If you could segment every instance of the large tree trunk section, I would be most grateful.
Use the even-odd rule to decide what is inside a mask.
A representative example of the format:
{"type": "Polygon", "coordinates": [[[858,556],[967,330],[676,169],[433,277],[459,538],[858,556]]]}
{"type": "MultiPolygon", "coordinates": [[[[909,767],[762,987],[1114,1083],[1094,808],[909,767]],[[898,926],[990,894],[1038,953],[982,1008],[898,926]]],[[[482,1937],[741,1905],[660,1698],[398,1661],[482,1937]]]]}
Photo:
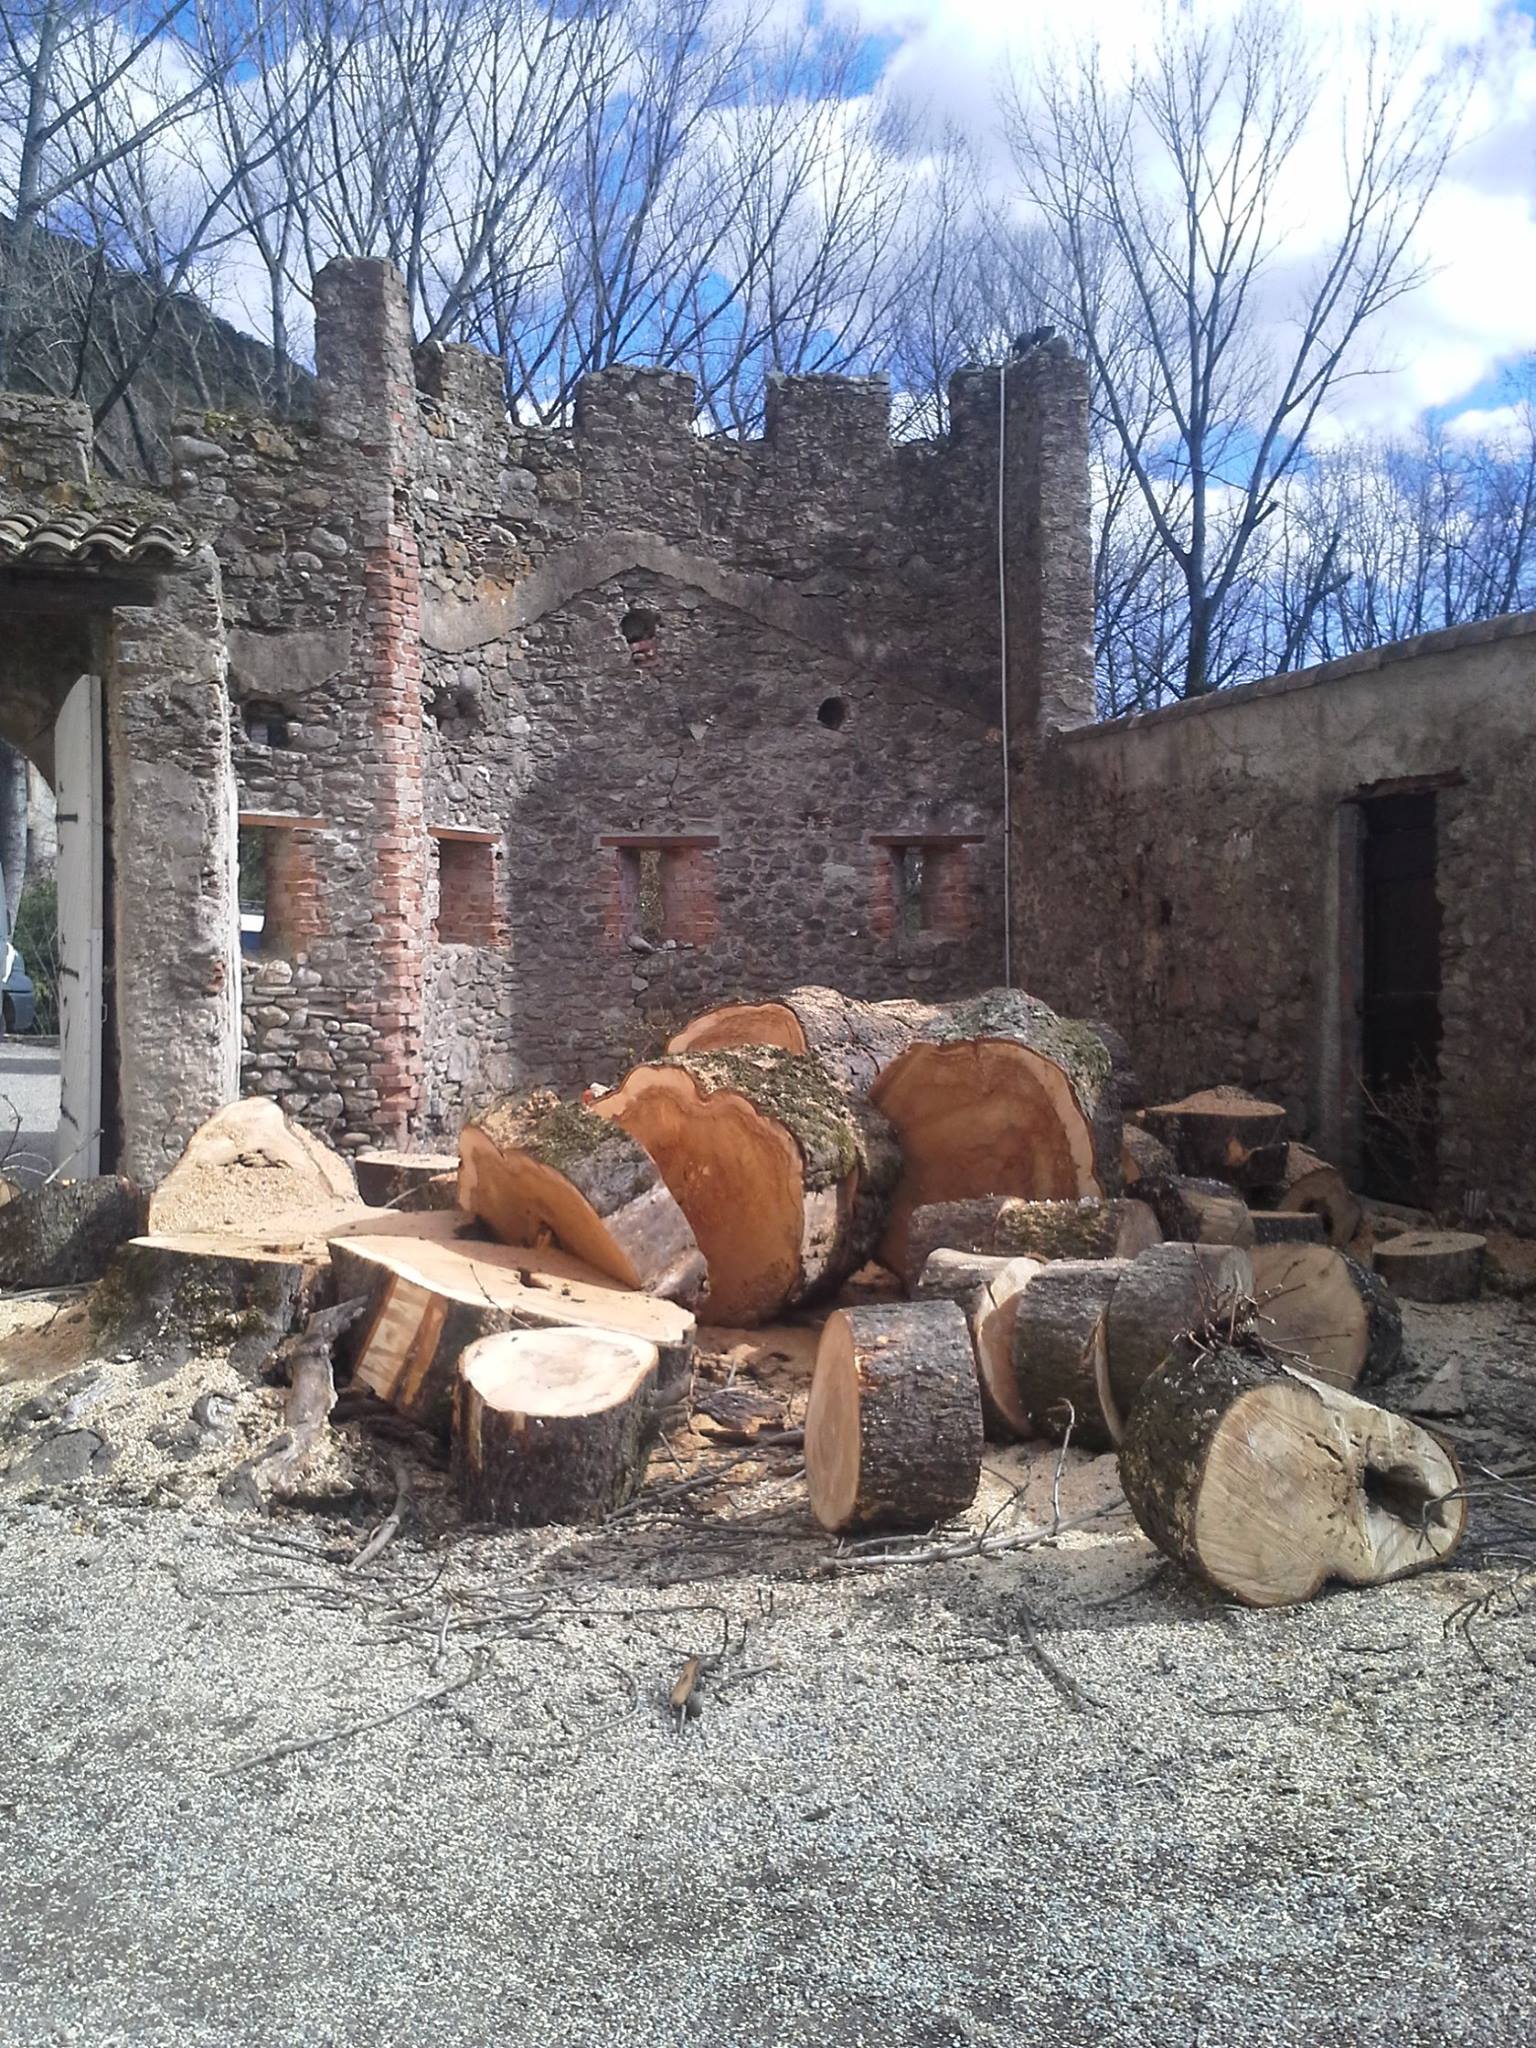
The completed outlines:
{"type": "Polygon", "coordinates": [[[1118,1287],[1109,1310],[1107,1334],[1110,1381],[1121,1414],[1129,1416],[1144,1387],[1187,1334],[1226,1327],[1254,1293],[1254,1272],[1250,1254],[1240,1248],[1169,1242],[1152,1248],[1134,1261],[1118,1287]]]}
{"type": "Polygon", "coordinates": [[[1475,1299],[1481,1290],[1486,1238],[1472,1233],[1411,1229],[1375,1246],[1372,1256],[1376,1273],[1404,1298],[1424,1302],[1451,1302],[1475,1299]]]}
{"type": "Polygon", "coordinates": [[[1302,1145],[1292,1142],[1286,1146],[1283,1169],[1274,1181],[1255,1190],[1253,1198],[1256,1207],[1268,1210],[1314,1213],[1322,1218],[1326,1237],[1334,1246],[1347,1246],[1360,1230],[1364,1213],[1359,1199],[1353,1194],[1339,1170],[1302,1145]]]}
{"type": "Polygon", "coordinates": [[[1122,1128],[1121,1169],[1124,1187],[1131,1189],[1144,1180],[1153,1181],[1172,1178],[1177,1172],[1177,1163],[1171,1150],[1158,1138],[1138,1124],[1126,1123],[1122,1128]]]}
{"type": "Polygon", "coordinates": [[[175,1167],[157,1186],[151,1200],[149,1228],[157,1236],[225,1230],[255,1235],[304,1213],[316,1218],[316,1231],[324,1231],[321,1219],[353,1212],[360,1203],[355,1179],[347,1161],[289,1118],[269,1098],[250,1098],[227,1105],[194,1132],[175,1167]]]}
{"type": "Polygon", "coordinates": [[[879,1075],[870,1097],[893,1123],[905,1158],[880,1256],[895,1272],[907,1271],[908,1220],[918,1207],[978,1195],[1016,1196],[1032,1200],[1066,1200],[1115,1194],[1119,1183],[1120,1124],[1109,1053],[1089,1027],[1065,1021],[1036,1000],[1014,991],[995,991],[935,1015],[920,1037],[879,1075]]]}
{"type": "Polygon", "coordinates": [[[987,1196],[923,1206],[913,1213],[907,1230],[907,1282],[911,1291],[934,1252],[943,1249],[1001,1257],[1030,1257],[1042,1260],[1132,1257],[1163,1238],[1154,1213],[1143,1203],[1129,1200],[1027,1201],[1012,1197],[987,1196]]]}
{"type": "Polygon", "coordinates": [[[716,1323],[751,1326],[833,1290],[871,1256],[901,1162],[885,1119],[844,1094],[815,1060],[774,1048],[745,1049],[686,1055],[636,1067],[596,1107],[597,1114],[620,1125],[651,1155],[694,1233],[709,1268],[700,1314],[716,1323]]]}
{"type": "Polygon", "coordinates": [[[522,1251],[491,1245],[466,1245],[380,1232],[336,1238],[329,1248],[341,1297],[367,1296],[371,1307],[351,1345],[352,1380],[429,1429],[445,1430],[450,1420],[456,1364],[471,1342],[510,1330],[581,1327],[652,1345],[659,1355],[656,1400],[674,1406],[691,1373],[694,1318],[681,1307],[606,1284],[603,1278],[562,1253],[522,1251]]]}
{"type": "Polygon", "coordinates": [[[905,1001],[863,1002],[826,987],[804,986],[766,1001],[728,1003],[704,1012],[669,1039],[667,1052],[676,1055],[763,1045],[817,1058],[842,1088],[857,1096],[867,1095],[881,1071],[910,1044],[916,1031],[934,1014],[929,1006],[905,1001]]]}
{"type": "Polygon", "coordinates": [[[1314,1211],[1254,1210],[1252,1216],[1255,1246],[1268,1246],[1287,1244],[1324,1244],[1328,1240],[1323,1217],[1314,1211]]]}
{"type": "Polygon", "coordinates": [[[458,1363],[453,1422],[453,1472],[461,1503],[472,1519],[519,1526],[588,1522],[610,1514],[634,1493],[642,1481],[655,1429],[657,1351],[649,1344],[596,1329],[568,1328],[491,1335],[470,1345],[458,1363]]]}
{"type": "Polygon", "coordinates": [[[1150,1205],[1166,1238],[1185,1242],[1248,1247],[1256,1243],[1256,1229],[1251,1210],[1231,1186],[1222,1182],[1176,1176],[1160,1180],[1146,1178],[1136,1183],[1135,1198],[1150,1205]]]}
{"type": "Polygon", "coordinates": [[[1044,1266],[1018,1300],[1014,1330],[1015,1369],[1019,1395],[1031,1433],[1045,1434],[1093,1452],[1109,1449],[1120,1439],[1121,1421],[1110,1378],[1106,1327],[1114,1295],[1134,1265],[1130,1260],[1111,1260],[1063,1261],[1044,1266]]]}
{"type": "Polygon", "coordinates": [[[178,1237],[141,1237],[121,1246],[90,1300],[94,1350],[99,1353],[130,1354],[171,1371],[200,1351],[227,1350],[240,1369],[255,1370],[323,1297],[330,1281],[325,1255],[226,1235],[186,1235],[178,1237]]]}
{"type": "Polygon", "coordinates": [[[651,1155],[621,1126],[586,1107],[543,1095],[502,1100],[466,1125],[460,1136],[459,1203],[480,1218],[502,1243],[535,1245],[553,1240],[587,1264],[629,1286],[692,1306],[705,1284],[705,1260],[688,1222],[651,1155]]]}
{"type": "MultiPolygon", "coordinates": [[[[378,1150],[358,1153],[353,1162],[359,1197],[370,1207],[401,1207],[447,1177],[457,1178],[459,1162],[455,1155],[410,1153],[378,1150]]],[[[444,1206],[440,1201],[432,1201],[428,1206],[444,1206]]]]}
{"type": "Polygon", "coordinates": [[[1446,1561],[1465,1533],[1466,1501],[1454,1498],[1462,1479],[1452,1454],[1423,1428],[1346,1393],[1290,1371],[1254,1349],[1222,1346],[1179,1356],[1148,1384],[1128,1424],[1119,1462],[1124,1491],[1142,1529],[1162,1551],[1230,1596],[1257,1606],[1307,1601],[1330,1577],[1365,1586],[1446,1561]]]}
{"type": "Polygon", "coordinates": [[[134,1182],[122,1177],[97,1176],[78,1181],[58,1181],[20,1191],[0,1205],[0,1289],[40,1289],[83,1284],[101,1278],[123,1244],[145,1232],[150,1198],[134,1182]]]}
{"type": "Polygon", "coordinates": [[[1217,1178],[1239,1186],[1253,1187],[1277,1180],[1284,1166],[1286,1113],[1281,1106],[1256,1099],[1239,1088],[1224,1086],[1201,1090],[1177,1102],[1148,1108],[1143,1115],[1146,1127],[1173,1150],[1185,1174],[1217,1178]]]}
{"type": "Polygon", "coordinates": [[[1381,1280],[1342,1252],[1329,1245],[1277,1244],[1254,1248],[1251,1257],[1262,1335],[1289,1364],[1333,1385],[1349,1389],[1359,1378],[1380,1378],[1397,1366],[1402,1354],[1402,1314],[1381,1280]]]}
{"type": "Polygon", "coordinates": [[[830,1317],[822,1334],[805,1426],[806,1473],[812,1509],[821,1526],[843,1536],[878,1529],[909,1530],[930,1528],[969,1507],[979,1486],[983,1440],[982,1414],[970,1334],[963,1311],[947,1300],[840,1310],[830,1317]]]}
{"type": "Polygon", "coordinates": [[[914,1291],[917,1299],[948,1299],[962,1308],[970,1328],[981,1395],[985,1434],[990,1438],[1023,1439],[1036,1433],[1019,1390],[1014,1338],[1019,1300],[1026,1288],[1044,1268],[1042,1262],[1028,1257],[997,1257],[939,1248],[928,1257],[914,1291]]]}

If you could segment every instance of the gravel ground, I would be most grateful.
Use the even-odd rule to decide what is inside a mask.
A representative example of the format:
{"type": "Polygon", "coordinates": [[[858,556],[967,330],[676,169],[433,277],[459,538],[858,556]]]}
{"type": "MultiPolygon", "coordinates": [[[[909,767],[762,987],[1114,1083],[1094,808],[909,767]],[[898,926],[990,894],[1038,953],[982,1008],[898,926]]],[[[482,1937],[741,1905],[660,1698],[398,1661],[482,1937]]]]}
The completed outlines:
{"type": "Polygon", "coordinates": [[[0,1036],[0,1173],[23,1186],[37,1185],[52,1172],[60,1102],[59,1046],[56,1040],[40,1043],[13,1036],[0,1036]]]}
{"type": "MultiPolygon", "coordinates": [[[[988,1560],[841,1570],[807,1522],[787,1452],[743,1462],[720,1485],[682,1494],[662,1470],[642,1511],[593,1534],[447,1535],[430,1515],[370,1563],[349,1569],[378,1504],[252,1520],[184,1487],[180,1508],[140,1506],[160,1481],[128,1454],[100,1480],[0,1496],[0,2043],[355,2048],[696,2043],[934,2048],[1041,2036],[1055,2048],[1377,2048],[1525,2047],[1534,2025],[1536,1627],[1519,1606],[1520,1568],[1486,1511],[1471,1567],[1283,1612],[1241,1612],[1202,1598],[1115,1514],[1053,1545],[988,1560]],[[711,1654],[698,1718],[678,1727],[666,1698],[686,1656],[711,1654]]],[[[1472,1428],[1523,1422],[1536,1380],[1536,1323],[1527,1307],[1495,1302],[1409,1315],[1424,1382],[1471,1381],[1472,1428]]],[[[1048,1511],[1052,1461],[1013,1452],[996,1460],[984,1505],[1048,1511]]],[[[1113,1461],[1070,1458],[1062,1480],[1066,1515],[1112,1496],[1113,1461]]]]}

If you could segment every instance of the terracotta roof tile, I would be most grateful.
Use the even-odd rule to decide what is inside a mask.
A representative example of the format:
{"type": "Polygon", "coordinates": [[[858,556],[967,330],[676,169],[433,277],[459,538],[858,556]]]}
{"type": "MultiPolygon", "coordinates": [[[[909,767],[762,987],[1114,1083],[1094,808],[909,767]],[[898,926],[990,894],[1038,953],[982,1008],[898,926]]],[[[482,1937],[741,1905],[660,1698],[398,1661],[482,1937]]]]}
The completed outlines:
{"type": "Polygon", "coordinates": [[[129,564],[150,567],[177,566],[186,562],[199,545],[194,536],[183,528],[158,518],[139,519],[124,511],[53,508],[37,510],[12,506],[0,508],[0,566],[24,561],[42,564],[129,564]]]}

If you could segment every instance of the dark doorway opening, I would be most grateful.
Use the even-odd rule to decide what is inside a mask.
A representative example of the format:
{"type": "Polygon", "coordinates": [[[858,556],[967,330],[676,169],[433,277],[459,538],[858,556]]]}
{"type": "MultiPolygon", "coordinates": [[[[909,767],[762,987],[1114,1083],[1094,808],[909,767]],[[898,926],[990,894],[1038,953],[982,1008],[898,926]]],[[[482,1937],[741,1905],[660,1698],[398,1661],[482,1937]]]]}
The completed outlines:
{"type": "Polygon", "coordinates": [[[1441,909],[1436,890],[1437,804],[1434,789],[1379,796],[1362,801],[1361,1159],[1363,1188],[1378,1198],[1429,1206],[1436,1195],[1441,972],[1441,909]]]}

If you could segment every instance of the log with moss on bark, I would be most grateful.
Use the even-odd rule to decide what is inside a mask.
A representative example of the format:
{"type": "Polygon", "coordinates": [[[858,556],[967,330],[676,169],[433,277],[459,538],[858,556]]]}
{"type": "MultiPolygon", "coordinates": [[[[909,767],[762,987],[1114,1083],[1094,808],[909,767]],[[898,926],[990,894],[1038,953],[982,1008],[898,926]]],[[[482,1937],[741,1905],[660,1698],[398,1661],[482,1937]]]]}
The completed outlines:
{"type": "Polygon", "coordinates": [[[1257,1241],[1252,1210],[1233,1187],[1223,1182],[1176,1175],[1158,1179],[1143,1178],[1136,1183],[1133,1197],[1151,1207],[1166,1239],[1194,1243],[1225,1244],[1247,1249],[1257,1241]]]}
{"type": "Polygon", "coordinates": [[[1107,1339],[1108,1320],[1115,1294],[1133,1265],[1128,1259],[1085,1260],[1046,1264],[1020,1297],[1014,1323],[1014,1359],[1018,1391],[1030,1430],[1096,1453],[1109,1449],[1120,1439],[1121,1419],[1110,1378],[1107,1339]]]}
{"type": "Polygon", "coordinates": [[[916,1299],[950,1299],[964,1311],[971,1334],[987,1437],[1008,1441],[1029,1438],[1038,1432],[1020,1393],[1014,1347],[1017,1313],[1024,1291],[1045,1268],[1043,1262],[1029,1257],[1003,1257],[939,1248],[928,1257],[913,1293],[916,1299]]]}
{"type": "Polygon", "coordinates": [[[526,1097],[506,1097],[469,1121],[460,1135],[459,1204],[482,1220],[499,1241],[512,1245],[554,1243],[624,1284],[690,1306],[698,1299],[705,1279],[705,1260],[687,1219],[651,1155],[622,1126],[585,1106],[542,1092],[526,1097]]]}
{"type": "Polygon", "coordinates": [[[932,1006],[901,1000],[871,1002],[849,997],[832,988],[807,985],[758,1001],[743,1000],[718,1005],[693,1019],[669,1040],[667,1052],[676,1055],[766,1045],[817,1058],[839,1084],[854,1095],[866,1095],[885,1066],[910,1044],[914,1035],[933,1014],[932,1006]]]}
{"type": "Polygon", "coordinates": [[[1121,1415],[1130,1415],[1147,1383],[1188,1336],[1214,1331],[1229,1333],[1248,1315],[1256,1283],[1250,1254],[1242,1248],[1169,1242],[1151,1248],[1130,1264],[1109,1308],[1106,1333],[1109,1376],[1116,1405],[1121,1415]]]}
{"type": "Polygon", "coordinates": [[[594,1106],[596,1116],[619,1125],[649,1153],[684,1214],[706,1260],[708,1278],[699,1313],[711,1321],[747,1325],[767,1320],[830,1292],[870,1257],[885,1222],[901,1161],[890,1126],[878,1112],[842,1091],[815,1059],[768,1046],[681,1055],[639,1065],[594,1106]]]}
{"type": "Polygon", "coordinates": [[[883,1069],[870,1096],[895,1127],[904,1162],[880,1256],[896,1272],[906,1271],[909,1217],[924,1205],[980,1195],[1014,1196],[1030,1200],[1067,1200],[1118,1193],[1121,1126],[1110,1054],[1092,1028],[1060,1017],[1041,1002],[1017,990],[997,990],[933,1013],[905,1051],[883,1069]]]}
{"type": "Polygon", "coordinates": [[[1162,1231],[1147,1205],[1129,1200],[1086,1197],[1076,1201],[1027,1201],[1015,1197],[983,1196],[927,1205],[914,1211],[908,1226],[906,1280],[912,1292],[931,1254],[940,1248],[999,1257],[1030,1257],[1041,1260],[1131,1257],[1161,1240],[1162,1231]]]}
{"type": "Polygon", "coordinates": [[[1171,1178],[1177,1173],[1177,1163],[1171,1150],[1159,1139],[1139,1124],[1128,1122],[1122,1127],[1121,1168],[1124,1185],[1129,1190],[1143,1180],[1155,1181],[1171,1178]]]}
{"type": "Polygon", "coordinates": [[[1464,1535],[1467,1510],[1455,1457],[1436,1437],[1408,1420],[1290,1368],[1256,1343],[1192,1348],[1176,1357],[1148,1382],[1126,1427],[1118,1462],[1126,1497],[1143,1531],[1167,1555],[1223,1592],[1250,1605],[1281,1605],[1308,1600],[1331,1578],[1369,1586],[1447,1561],[1464,1535]]]}

